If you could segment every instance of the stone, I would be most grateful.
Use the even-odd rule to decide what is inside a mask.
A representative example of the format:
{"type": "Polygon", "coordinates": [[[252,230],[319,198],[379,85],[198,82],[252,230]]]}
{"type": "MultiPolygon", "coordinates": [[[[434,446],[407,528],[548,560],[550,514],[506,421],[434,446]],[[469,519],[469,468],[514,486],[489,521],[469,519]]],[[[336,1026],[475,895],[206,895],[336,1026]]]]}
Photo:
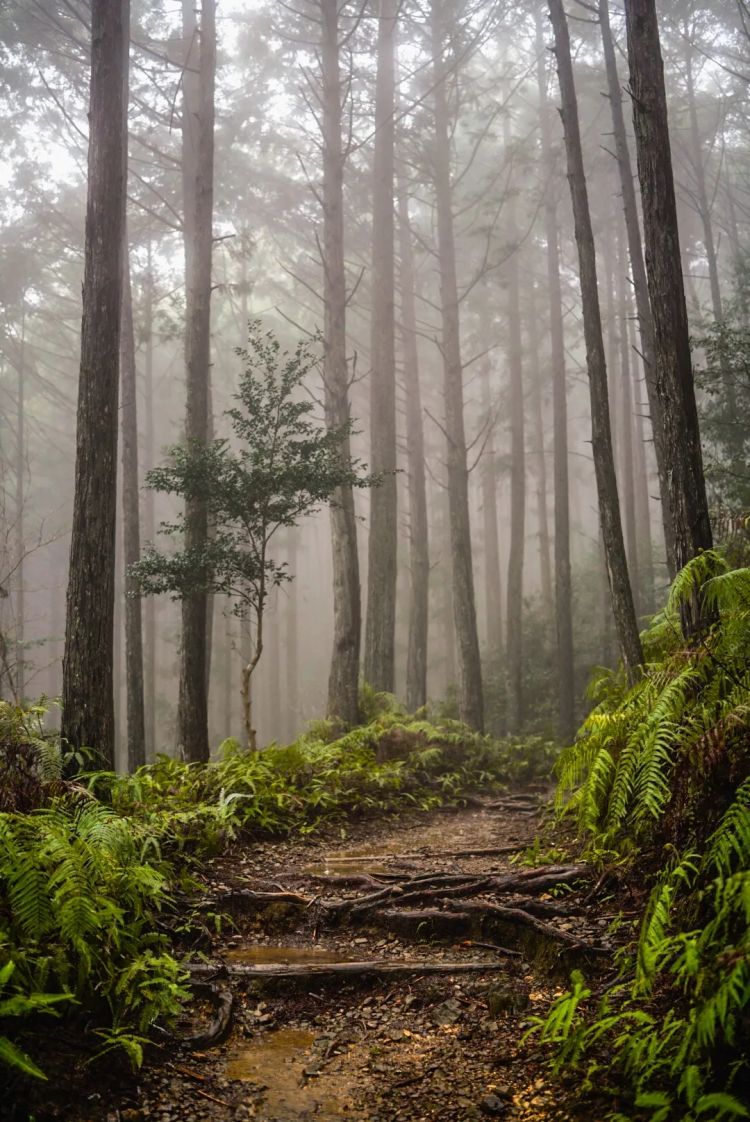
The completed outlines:
{"type": "Polygon", "coordinates": [[[494,1092],[485,1096],[481,1101],[479,1105],[482,1114],[489,1116],[496,1117],[504,1115],[510,1108],[509,1102],[494,1092]]]}

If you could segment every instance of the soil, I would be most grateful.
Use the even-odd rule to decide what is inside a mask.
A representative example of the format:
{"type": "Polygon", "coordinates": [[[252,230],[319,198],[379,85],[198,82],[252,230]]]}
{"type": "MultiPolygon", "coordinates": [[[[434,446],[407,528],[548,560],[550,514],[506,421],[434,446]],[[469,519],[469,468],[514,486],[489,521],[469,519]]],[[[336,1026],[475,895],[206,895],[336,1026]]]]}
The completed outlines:
{"type": "Polygon", "coordinates": [[[268,1122],[429,1122],[475,1122],[494,1117],[516,1122],[600,1117],[549,1081],[546,1049],[522,1039],[533,1017],[543,1016],[565,985],[571,966],[584,964],[588,971],[611,971],[610,917],[587,903],[592,884],[572,881],[558,890],[502,893],[503,878],[528,871],[506,851],[530,845],[540,826],[529,798],[497,808],[487,801],[460,811],[415,815],[407,821],[360,821],[345,836],[237,846],[203,871],[204,894],[194,902],[191,959],[201,983],[183,1024],[156,1042],[142,1071],[125,1079],[115,1068],[80,1081],[73,1072],[60,1072],[46,1099],[29,1117],[74,1122],[237,1122],[250,1118],[268,1122]],[[217,994],[226,1008],[233,997],[231,1027],[221,1043],[195,1045],[214,1019],[217,994]],[[489,910],[500,905],[542,916],[541,930],[489,910]],[[258,977],[253,973],[284,966],[312,971],[297,977],[258,977]],[[413,902],[414,882],[440,885],[435,896],[413,902]],[[357,973],[344,977],[326,974],[327,966],[345,963],[357,973]],[[401,976],[377,973],[386,964],[400,964],[401,976]],[[351,909],[376,894],[382,897],[358,912],[351,909]],[[427,973],[419,967],[451,969],[451,973],[427,973]]]}

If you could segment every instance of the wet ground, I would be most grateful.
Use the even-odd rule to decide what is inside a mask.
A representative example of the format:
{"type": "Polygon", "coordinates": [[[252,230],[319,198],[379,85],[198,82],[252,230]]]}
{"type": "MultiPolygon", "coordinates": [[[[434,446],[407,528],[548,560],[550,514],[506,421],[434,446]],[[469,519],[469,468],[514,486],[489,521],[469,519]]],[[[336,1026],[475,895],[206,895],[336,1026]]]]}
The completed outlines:
{"type": "MultiPolygon", "coordinates": [[[[110,1104],[105,1097],[62,1117],[90,1122],[195,1122],[257,1119],[266,1122],[332,1122],[341,1118],[367,1122],[472,1122],[493,1117],[518,1122],[566,1120],[575,1116],[547,1078],[544,1053],[521,1040],[533,1016],[545,1013],[555,995],[562,991],[570,962],[559,946],[538,955],[526,940],[519,940],[509,955],[497,952],[495,940],[469,930],[459,938],[425,929],[393,930],[369,916],[346,916],[340,923],[322,922],[317,899],[335,892],[337,898],[379,890],[396,879],[425,873],[492,875],[513,871],[510,851],[529,843],[539,827],[537,816],[478,808],[419,816],[402,823],[361,823],[336,845],[321,840],[239,848],[207,869],[208,899],[256,886],[302,897],[308,904],[284,902],[232,910],[233,920],[209,948],[208,963],[229,968],[215,983],[236,993],[232,1034],[219,1046],[189,1051],[165,1042],[160,1051],[167,1060],[147,1065],[126,1093],[110,1104]],[[405,964],[410,972],[403,977],[313,975],[283,980],[249,978],[240,971],[279,964],[316,969],[344,963],[405,964]],[[479,964],[479,973],[428,974],[408,966],[416,961],[438,969],[444,964],[479,964]]],[[[180,1030],[189,1034],[211,1018],[211,1009],[198,1003],[180,1030]]],[[[586,936],[604,935],[606,917],[590,920],[586,936]]],[[[564,933],[576,922],[563,915],[558,921],[564,933]]]]}

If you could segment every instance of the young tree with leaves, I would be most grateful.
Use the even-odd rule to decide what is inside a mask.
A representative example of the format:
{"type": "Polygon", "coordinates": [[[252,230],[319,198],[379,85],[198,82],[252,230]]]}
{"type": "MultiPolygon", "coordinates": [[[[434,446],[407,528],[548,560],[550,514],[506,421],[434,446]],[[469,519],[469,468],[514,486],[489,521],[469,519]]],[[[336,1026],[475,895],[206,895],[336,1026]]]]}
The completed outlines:
{"type": "Polygon", "coordinates": [[[242,668],[243,714],[247,746],[256,749],[251,689],[252,677],[264,650],[264,616],[271,592],[293,576],[285,562],[279,562],[271,552],[272,541],[281,528],[293,529],[300,520],[334,499],[341,488],[368,487],[376,481],[341,451],[351,432],[350,421],[337,428],[322,426],[312,418],[313,403],[298,392],[318,360],[309,343],[299,343],[293,352],[283,351],[277,338],[257,321],[250,323],[248,348],[236,351],[245,364],[236,398],[238,405],[228,411],[235,443],[222,438],[172,447],[168,463],[147,473],[147,483],[152,489],[205,505],[215,531],[198,546],[187,537],[187,514],[161,526],[162,532],[182,544],[174,553],[164,554],[151,545],[131,571],[145,594],[169,593],[179,601],[195,595],[217,594],[230,598],[234,613],[250,623],[251,651],[242,668]]]}

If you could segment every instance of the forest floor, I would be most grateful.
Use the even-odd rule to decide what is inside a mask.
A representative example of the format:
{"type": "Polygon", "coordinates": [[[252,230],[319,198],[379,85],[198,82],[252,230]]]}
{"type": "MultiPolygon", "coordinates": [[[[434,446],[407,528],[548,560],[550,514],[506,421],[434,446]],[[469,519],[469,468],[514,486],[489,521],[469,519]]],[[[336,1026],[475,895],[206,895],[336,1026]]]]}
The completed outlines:
{"type": "Polygon", "coordinates": [[[539,830],[538,795],[526,792],[501,800],[477,800],[467,809],[348,824],[344,836],[238,846],[203,866],[202,896],[190,905],[204,932],[191,952],[197,999],[175,1034],[182,1044],[164,1036],[139,1074],[123,1081],[112,1073],[63,1103],[65,1079],[56,1082],[56,1102],[34,1116],[76,1122],[193,1122],[256,1119],[268,1122],[333,1122],[342,1118],[366,1122],[469,1122],[494,1117],[519,1122],[599,1118],[592,1103],[582,1107],[572,1086],[567,1105],[558,1085],[548,1083],[545,1048],[521,1040],[533,1016],[544,1015],[575,965],[611,975],[613,949],[607,932],[616,909],[589,902],[592,885],[575,879],[581,867],[556,864],[558,853],[540,854],[536,867],[512,862],[513,852],[531,844],[539,830]],[[211,917],[224,912],[233,916],[209,936],[211,917]]]}

